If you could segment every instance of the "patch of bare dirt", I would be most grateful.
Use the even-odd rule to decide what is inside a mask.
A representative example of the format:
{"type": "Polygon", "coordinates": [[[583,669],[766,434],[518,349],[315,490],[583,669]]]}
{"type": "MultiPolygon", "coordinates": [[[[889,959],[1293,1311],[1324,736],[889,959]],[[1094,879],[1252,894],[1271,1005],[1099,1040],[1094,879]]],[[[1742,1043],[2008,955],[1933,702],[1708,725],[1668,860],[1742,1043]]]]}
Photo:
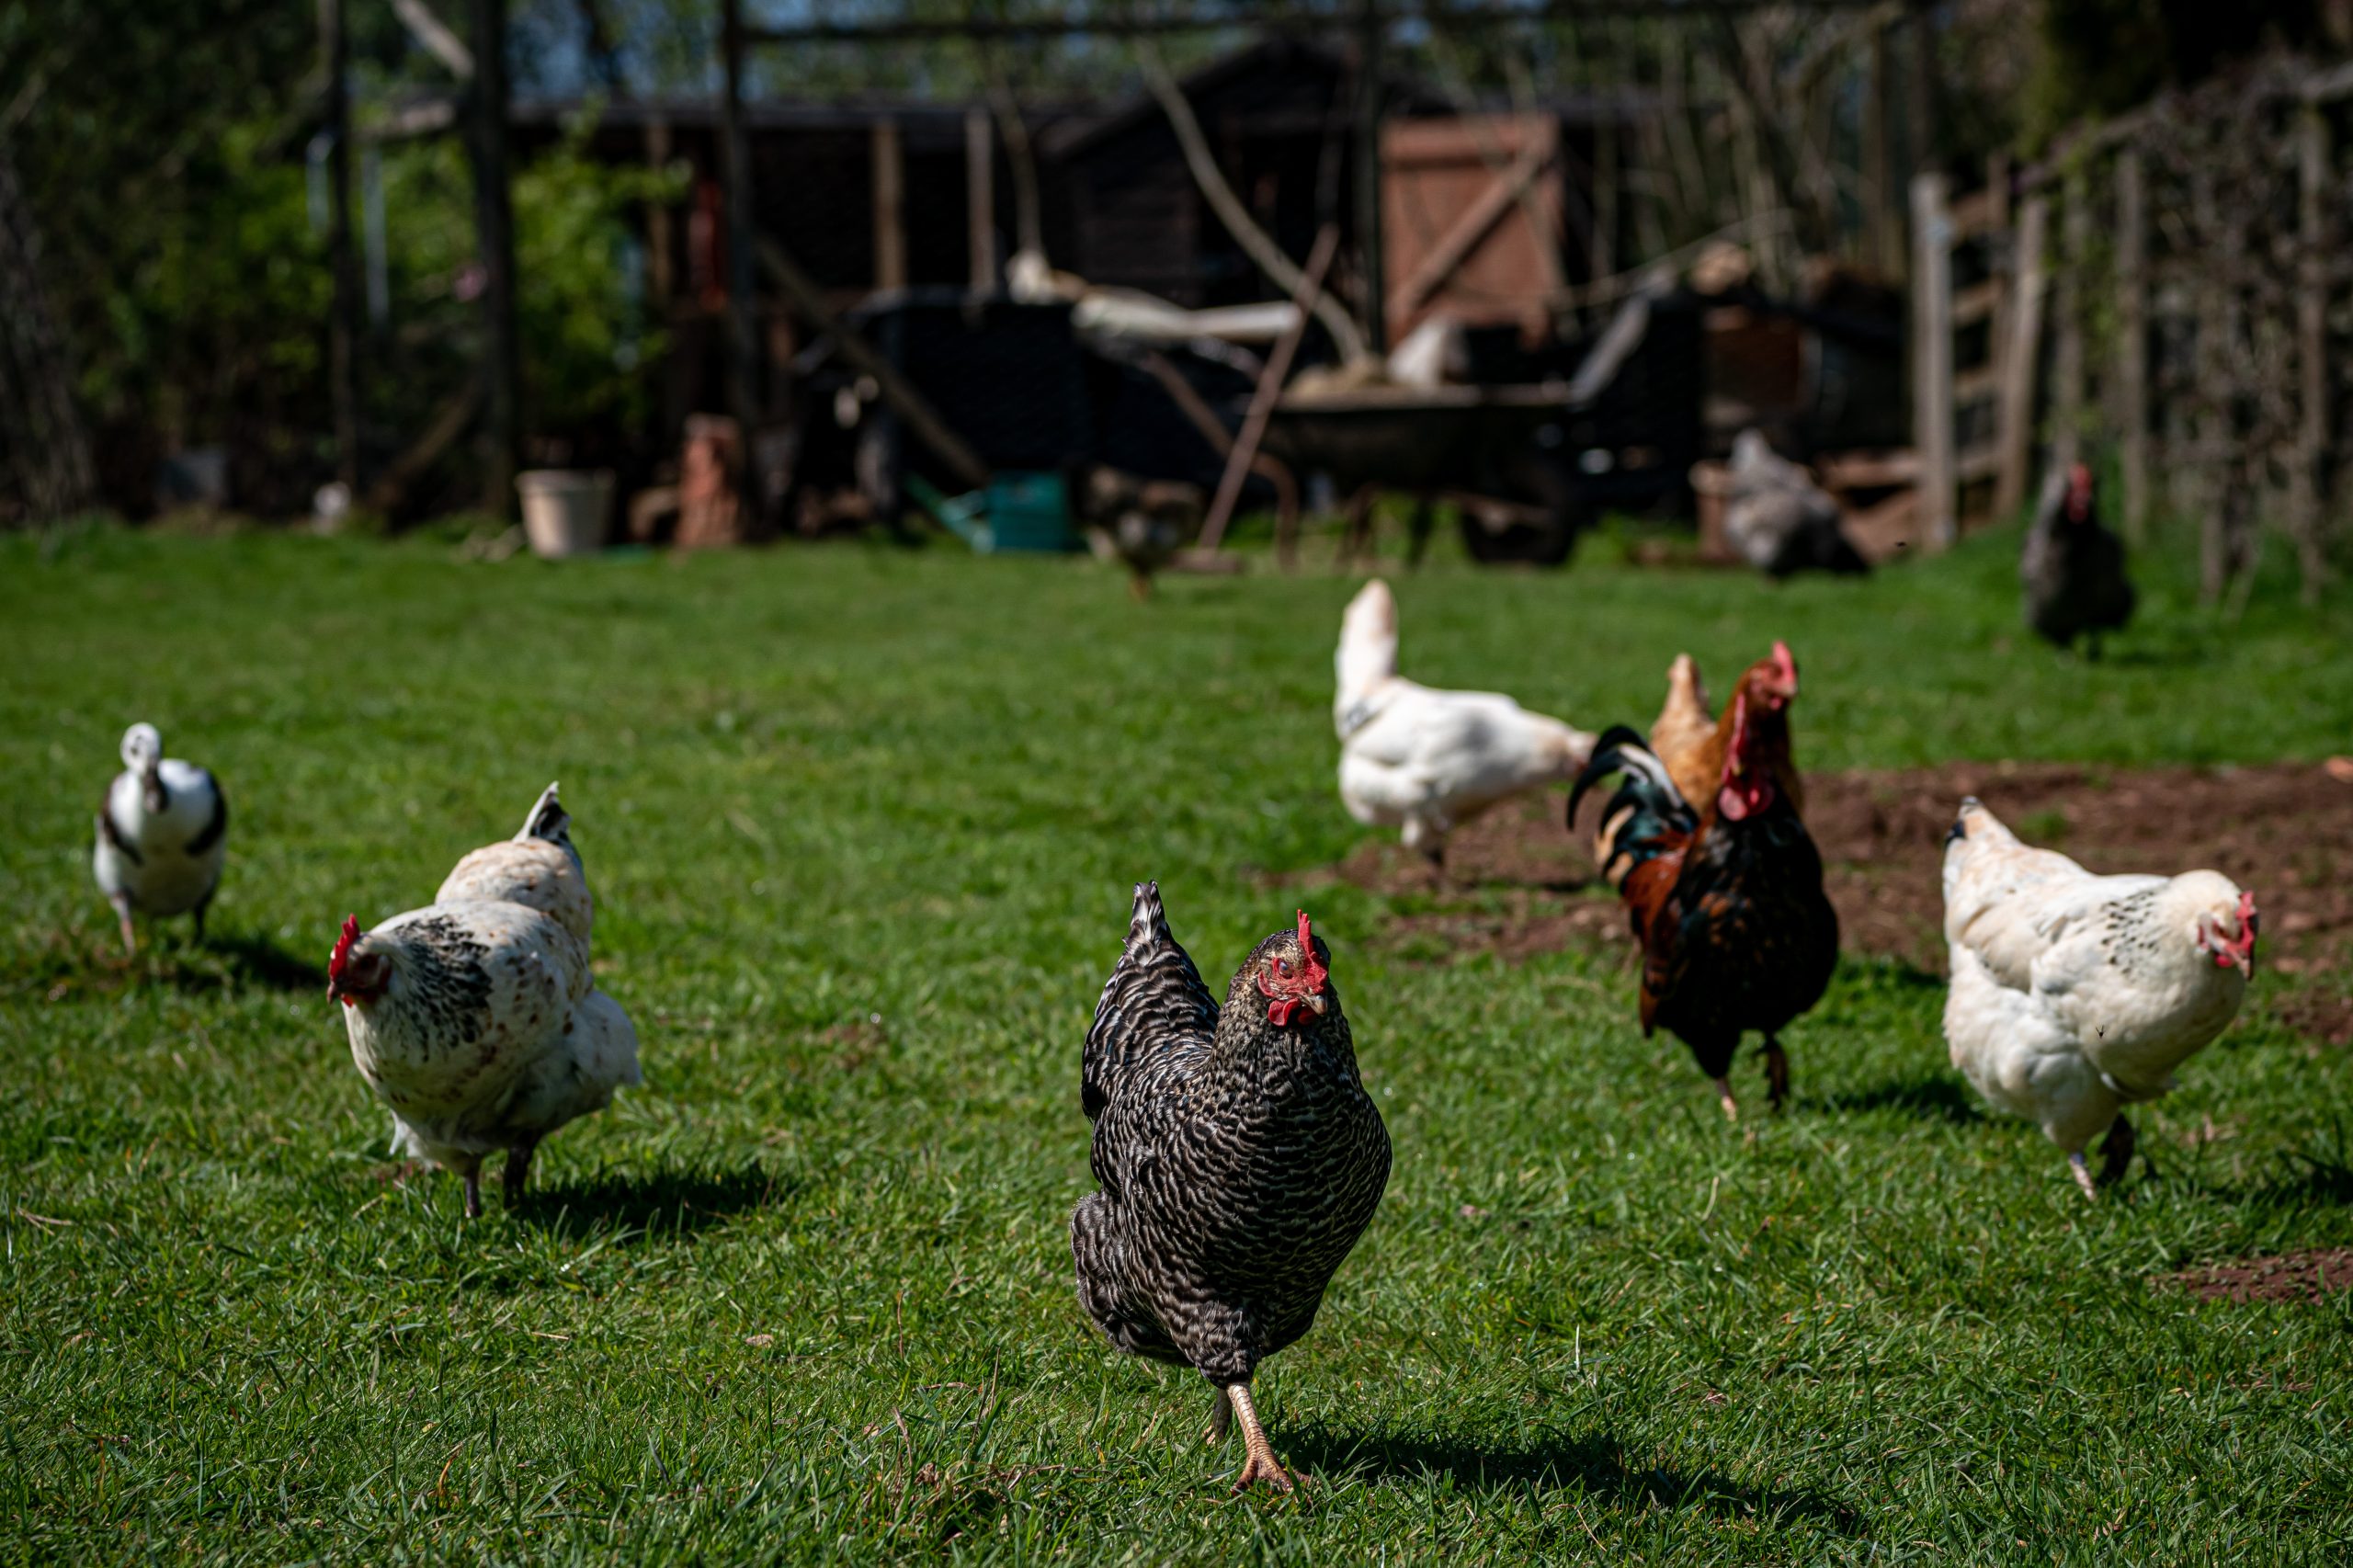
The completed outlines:
{"type": "MultiPolygon", "coordinates": [[[[2343,974],[2353,953],[2353,779],[2312,764],[2210,769],[2120,769],[2063,765],[1957,764],[1933,768],[1810,775],[1806,822],[1822,851],[1847,949],[1901,959],[1935,973],[1944,970],[1940,873],[1945,835],[1961,798],[1974,793],[2027,841],[2063,851],[2098,872],[2214,868],[2256,892],[2264,917],[2260,962],[2286,974],[2343,974]]],[[[1596,805],[1574,836],[1563,828],[1562,791],[1503,805],[1459,832],[1449,846],[1446,882],[1435,883],[1426,862],[1390,841],[1364,845],[1334,869],[1337,878],[1407,902],[1391,939],[1402,948],[1495,952],[1510,960],[1561,948],[1573,939],[1626,941],[1624,923],[1586,850],[1596,805]]],[[[2326,986],[2304,987],[2279,1001],[2298,1030],[2333,1044],[2353,1043],[2353,1000],[2326,986]]]]}
{"type": "Polygon", "coordinates": [[[2353,1248],[2340,1247],[2238,1260],[2196,1267],[2152,1278],[2154,1285],[2184,1290],[2199,1301],[2244,1302],[2271,1301],[2320,1301],[2333,1292],[2353,1290],[2353,1248]]]}

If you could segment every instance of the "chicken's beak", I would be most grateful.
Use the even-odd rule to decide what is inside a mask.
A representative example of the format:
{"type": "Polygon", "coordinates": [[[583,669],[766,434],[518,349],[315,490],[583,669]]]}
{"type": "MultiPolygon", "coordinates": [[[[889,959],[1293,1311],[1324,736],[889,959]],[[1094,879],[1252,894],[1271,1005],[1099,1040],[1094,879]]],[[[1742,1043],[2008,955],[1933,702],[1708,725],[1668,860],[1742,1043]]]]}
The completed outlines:
{"type": "Polygon", "coordinates": [[[1328,1004],[1325,994],[1319,991],[1302,997],[1303,1004],[1320,1017],[1326,1014],[1328,1004]]]}

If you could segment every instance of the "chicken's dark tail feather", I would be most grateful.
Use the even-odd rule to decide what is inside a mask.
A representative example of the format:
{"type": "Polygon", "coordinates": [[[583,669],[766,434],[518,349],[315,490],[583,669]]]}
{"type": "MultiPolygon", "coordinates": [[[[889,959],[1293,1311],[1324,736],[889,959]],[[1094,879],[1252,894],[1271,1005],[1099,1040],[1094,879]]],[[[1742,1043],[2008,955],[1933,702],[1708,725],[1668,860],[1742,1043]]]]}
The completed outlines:
{"type": "Polygon", "coordinates": [[[515,836],[515,842],[541,841],[554,844],[565,851],[576,869],[585,871],[579,851],[569,836],[570,817],[559,801],[559,784],[551,782],[539,798],[521,830],[515,836]]]}
{"type": "Polygon", "coordinates": [[[1698,824],[1693,811],[1677,790],[1665,765],[1636,731],[1620,724],[1606,732],[1596,744],[1592,756],[1574,785],[1567,810],[1568,825],[1574,833],[1577,809],[1587,791],[1603,778],[1620,774],[1624,780],[1608,803],[1596,834],[1595,856],[1610,885],[1622,888],[1627,875],[1636,867],[1685,843],[1698,824]]]}
{"type": "Polygon", "coordinates": [[[559,785],[551,782],[540,797],[522,828],[516,835],[517,842],[538,839],[571,847],[568,831],[570,817],[559,801],[559,785]]]}

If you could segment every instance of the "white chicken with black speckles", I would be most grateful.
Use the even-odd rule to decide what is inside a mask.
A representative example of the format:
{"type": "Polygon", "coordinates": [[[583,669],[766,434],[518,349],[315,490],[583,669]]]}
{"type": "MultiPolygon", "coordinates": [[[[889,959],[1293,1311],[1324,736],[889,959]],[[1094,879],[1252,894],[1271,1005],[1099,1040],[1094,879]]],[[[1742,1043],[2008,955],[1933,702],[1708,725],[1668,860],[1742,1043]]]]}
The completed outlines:
{"type": "Polygon", "coordinates": [[[519,1201],[530,1157],[540,1141],[572,1119],[605,1108],[617,1088],[641,1083],[635,1031],[620,1006],[595,987],[588,957],[594,906],[555,785],[550,785],[514,839],[467,855],[444,881],[432,905],[395,916],[365,932],[348,917],[330,960],[328,995],[343,1004],[354,1062],[376,1096],[392,1110],[395,1147],[461,1176],[469,1218],[481,1214],[480,1168],[488,1154],[505,1150],[504,1189],[510,1207],[519,1201]]]}
{"type": "Polygon", "coordinates": [[[2174,1070],[2220,1035],[2239,1011],[2250,975],[2258,921],[2253,897],[2219,873],[2096,876],[2064,855],[2026,846],[1974,798],[1964,800],[1948,841],[1942,876],[1951,974],[1943,1023],[1952,1062],[1993,1106],[2038,1122],[2063,1151],[2087,1198],[2097,1193],[2083,1151],[2105,1129],[2103,1183],[2125,1173],[2136,1139],[2121,1107],[2159,1097],[2174,1086],[2174,1070]]]}

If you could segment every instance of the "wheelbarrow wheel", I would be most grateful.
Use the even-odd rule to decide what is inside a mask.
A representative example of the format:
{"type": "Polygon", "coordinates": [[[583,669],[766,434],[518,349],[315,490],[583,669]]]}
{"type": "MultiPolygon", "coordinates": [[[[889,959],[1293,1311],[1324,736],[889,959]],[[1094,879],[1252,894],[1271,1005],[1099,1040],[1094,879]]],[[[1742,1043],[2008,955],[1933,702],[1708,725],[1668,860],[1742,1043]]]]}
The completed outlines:
{"type": "Polygon", "coordinates": [[[1583,518],[1572,504],[1560,504],[1548,508],[1541,521],[1514,519],[1498,523],[1479,517],[1472,507],[1462,508],[1460,528],[1466,552],[1482,564],[1534,564],[1555,568],[1566,563],[1574,552],[1583,518]]]}

